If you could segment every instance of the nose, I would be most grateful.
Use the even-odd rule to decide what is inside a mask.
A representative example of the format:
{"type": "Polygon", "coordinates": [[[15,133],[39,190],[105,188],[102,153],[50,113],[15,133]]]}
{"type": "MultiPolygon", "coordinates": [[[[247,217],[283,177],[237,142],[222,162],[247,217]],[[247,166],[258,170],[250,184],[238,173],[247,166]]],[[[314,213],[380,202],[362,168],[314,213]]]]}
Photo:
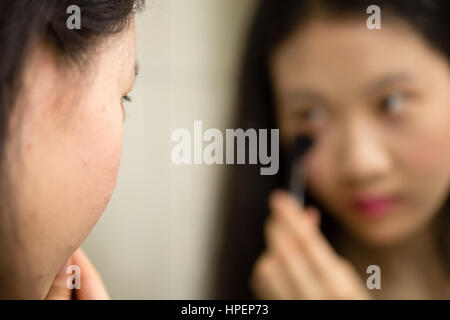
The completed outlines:
{"type": "Polygon", "coordinates": [[[388,149],[383,140],[381,132],[370,126],[367,122],[361,121],[356,121],[347,125],[340,140],[340,145],[338,155],[338,162],[341,169],[342,178],[347,185],[359,188],[374,184],[377,180],[381,180],[389,171],[392,164],[388,149]]]}

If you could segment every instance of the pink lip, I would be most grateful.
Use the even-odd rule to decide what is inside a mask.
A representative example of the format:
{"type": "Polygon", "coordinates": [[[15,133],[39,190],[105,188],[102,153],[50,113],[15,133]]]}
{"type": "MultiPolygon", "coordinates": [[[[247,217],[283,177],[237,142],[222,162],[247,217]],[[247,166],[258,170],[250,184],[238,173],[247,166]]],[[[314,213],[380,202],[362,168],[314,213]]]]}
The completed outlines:
{"type": "Polygon", "coordinates": [[[377,197],[366,197],[362,198],[362,197],[357,198],[353,201],[353,205],[356,210],[363,215],[367,217],[372,218],[383,216],[388,213],[389,209],[390,209],[396,204],[397,200],[394,196],[379,196],[377,197]]]}

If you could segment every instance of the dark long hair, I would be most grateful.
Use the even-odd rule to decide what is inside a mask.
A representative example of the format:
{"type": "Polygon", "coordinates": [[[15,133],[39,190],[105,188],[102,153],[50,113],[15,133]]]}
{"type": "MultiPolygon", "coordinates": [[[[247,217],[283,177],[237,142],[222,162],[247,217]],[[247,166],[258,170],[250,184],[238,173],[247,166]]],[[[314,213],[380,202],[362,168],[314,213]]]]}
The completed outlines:
{"type": "Polygon", "coordinates": [[[131,13],[143,9],[145,0],[15,0],[13,1],[0,1],[0,160],[3,156],[3,147],[7,133],[7,125],[17,94],[20,89],[21,76],[23,67],[34,40],[41,40],[50,44],[55,51],[59,60],[65,63],[76,63],[81,64],[89,51],[101,37],[113,33],[119,32],[127,26],[131,13]],[[81,29],[69,30],[65,23],[68,18],[67,8],[72,5],[77,5],[81,10],[81,29]]]}
{"type": "MultiPolygon", "coordinates": [[[[280,152],[280,170],[276,176],[261,176],[258,167],[248,165],[234,166],[227,182],[227,193],[230,197],[223,214],[220,227],[223,227],[214,263],[215,273],[212,289],[213,297],[219,299],[251,299],[255,298],[249,286],[249,280],[253,264],[264,249],[263,224],[269,213],[267,199],[270,192],[276,188],[284,187],[287,174],[287,152],[282,148],[280,152]]],[[[315,13],[337,16],[351,14],[358,14],[364,19],[367,7],[374,1],[358,0],[261,0],[249,32],[246,49],[242,63],[237,98],[238,116],[237,127],[246,129],[251,128],[260,129],[277,128],[271,81],[269,74],[269,61],[274,50],[297,26],[303,23],[315,13]]],[[[450,60],[450,43],[448,39],[450,28],[450,9],[447,0],[426,0],[396,1],[380,0],[375,3],[381,8],[382,16],[391,15],[402,19],[408,23],[428,41],[429,45],[440,51],[450,60]]],[[[322,230],[332,244],[334,227],[336,223],[321,205],[307,189],[305,204],[317,207],[322,213],[322,230]]],[[[449,227],[448,198],[442,208],[442,214],[446,215],[447,223],[443,225],[443,230],[438,241],[448,266],[448,256],[450,245],[444,229],[449,227]]]]}

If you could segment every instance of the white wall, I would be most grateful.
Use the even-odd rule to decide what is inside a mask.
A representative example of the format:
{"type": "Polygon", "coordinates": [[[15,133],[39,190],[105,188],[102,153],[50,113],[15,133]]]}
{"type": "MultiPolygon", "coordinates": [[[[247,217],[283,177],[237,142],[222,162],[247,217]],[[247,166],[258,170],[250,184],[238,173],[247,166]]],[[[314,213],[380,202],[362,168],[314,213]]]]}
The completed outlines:
{"type": "Polygon", "coordinates": [[[208,298],[206,289],[210,282],[210,261],[212,244],[220,227],[216,224],[217,210],[221,204],[222,167],[205,165],[175,166],[170,159],[170,150],[175,143],[170,141],[172,130],[183,127],[193,132],[193,120],[202,120],[204,129],[215,127],[222,130],[231,126],[232,104],[234,96],[235,72],[245,31],[256,0],[147,0],[147,10],[136,19],[138,56],[140,72],[136,86],[131,95],[133,102],[126,107],[128,115],[125,125],[123,154],[117,188],[106,211],[83,246],[85,250],[101,273],[112,297],[116,299],[195,299],[208,298]]]}

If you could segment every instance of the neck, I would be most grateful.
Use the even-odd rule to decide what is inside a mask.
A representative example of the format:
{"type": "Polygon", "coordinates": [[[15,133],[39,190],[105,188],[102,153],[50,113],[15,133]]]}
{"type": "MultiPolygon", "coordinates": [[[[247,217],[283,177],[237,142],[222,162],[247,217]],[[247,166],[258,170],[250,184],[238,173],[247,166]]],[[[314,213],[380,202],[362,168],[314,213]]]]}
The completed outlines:
{"type": "Polygon", "coordinates": [[[363,244],[347,234],[340,234],[338,241],[338,246],[344,256],[354,264],[364,280],[370,276],[366,272],[368,265],[378,265],[381,270],[381,290],[371,290],[375,297],[382,298],[441,298],[446,294],[445,290],[448,286],[449,281],[447,277],[442,259],[439,253],[436,238],[440,221],[437,217],[428,226],[409,238],[393,245],[382,247],[375,247],[363,244]]]}
{"type": "Polygon", "coordinates": [[[30,259],[30,250],[21,232],[20,223],[18,212],[12,209],[13,205],[5,206],[6,199],[1,199],[0,204],[0,296],[0,300],[7,299],[43,299],[47,290],[49,279],[48,275],[37,272],[35,266],[39,264],[39,259],[30,259]]]}

